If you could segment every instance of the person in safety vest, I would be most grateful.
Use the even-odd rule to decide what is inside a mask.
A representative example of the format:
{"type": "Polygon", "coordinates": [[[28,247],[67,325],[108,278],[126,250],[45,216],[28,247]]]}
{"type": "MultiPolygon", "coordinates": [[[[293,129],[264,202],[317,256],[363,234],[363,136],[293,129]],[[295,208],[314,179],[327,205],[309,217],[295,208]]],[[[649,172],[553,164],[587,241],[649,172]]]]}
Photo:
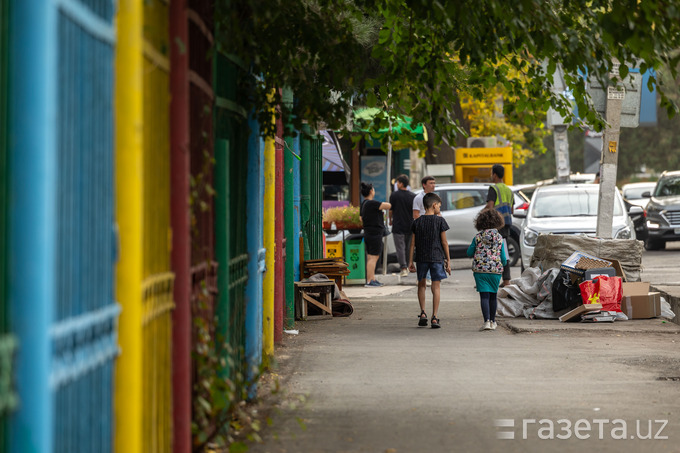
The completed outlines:
{"type": "MultiPolygon", "coordinates": [[[[489,187],[486,208],[495,208],[502,216],[505,224],[499,231],[505,242],[505,250],[507,251],[507,239],[510,234],[510,228],[512,224],[513,204],[514,196],[512,191],[508,186],[504,184],[504,175],[505,171],[503,166],[499,164],[494,164],[491,173],[491,178],[494,185],[489,187]]],[[[503,266],[503,281],[500,286],[502,287],[510,284],[510,265],[503,266]]]]}

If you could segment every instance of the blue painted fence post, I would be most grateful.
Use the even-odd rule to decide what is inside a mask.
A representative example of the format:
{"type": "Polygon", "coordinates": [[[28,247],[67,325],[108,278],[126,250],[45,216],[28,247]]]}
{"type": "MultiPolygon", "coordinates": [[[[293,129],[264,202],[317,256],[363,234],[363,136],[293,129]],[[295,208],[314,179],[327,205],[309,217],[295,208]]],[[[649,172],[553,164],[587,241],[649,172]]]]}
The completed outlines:
{"type": "Polygon", "coordinates": [[[11,2],[9,68],[10,72],[9,171],[10,177],[8,262],[10,271],[8,285],[12,328],[20,341],[16,357],[16,383],[19,399],[19,410],[12,415],[10,423],[10,451],[15,453],[52,452],[54,444],[54,400],[49,383],[51,364],[50,330],[55,308],[56,286],[55,252],[56,248],[56,206],[54,192],[57,168],[55,146],[57,142],[56,126],[56,85],[53,81],[57,70],[56,7],[50,0],[16,0],[11,2]]]}
{"type": "MultiPolygon", "coordinates": [[[[248,275],[250,276],[246,285],[246,338],[245,343],[248,381],[253,382],[259,373],[259,368],[262,362],[263,283],[264,261],[263,234],[263,206],[261,202],[264,198],[264,144],[259,134],[259,124],[251,114],[248,124],[250,131],[248,142],[247,184],[250,189],[249,194],[251,202],[247,204],[247,246],[249,258],[248,263],[248,275]]],[[[252,398],[256,387],[253,383],[249,391],[252,398]]]]}

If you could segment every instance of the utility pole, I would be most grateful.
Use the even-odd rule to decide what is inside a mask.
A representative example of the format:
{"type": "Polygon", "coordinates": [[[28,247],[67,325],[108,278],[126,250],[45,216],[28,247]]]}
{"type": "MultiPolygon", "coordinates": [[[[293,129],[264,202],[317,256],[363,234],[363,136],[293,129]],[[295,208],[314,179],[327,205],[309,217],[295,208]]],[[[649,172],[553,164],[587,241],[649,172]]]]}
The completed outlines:
{"type": "MultiPolygon", "coordinates": [[[[391,174],[392,152],[392,119],[393,118],[389,117],[389,125],[388,148],[386,159],[387,159],[386,172],[386,197],[385,201],[388,202],[391,191],[391,174]]],[[[382,264],[383,275],[387,274],[388,251],[387,250],[387,236],[384,236],[383,239],[383,266],[382,264]]]]}
{"type": "MultiPolygon", "coordinates": [[[[570,169],[569,148],[567,130],[567,121],[561,114],[550,107],[547,114],[547,126],[553,129],[554,146],[556,167],[556,180],[559,182],[569,182],[570,169]]],[[[564,94],[566,89],[562,68],[558,65],[552,76],[553,78],[553,83],[551,91],[556,94],[564,94]]],[[[548,66],[546,61],[544,68],[548,66]]]]}
{"type": "MultiPolygon", "coordinates": [[[[611,84],[603,88],[595,78],[590,78],[588,91],[592,99],[595,110],[605,117],[607,124],[603,134],[602,147],[600,162],[600,179],[598,205],[598,217],[596,231],[596,236],[605,239],[612,239],[612,228],[616,186],[620,131],[620,127],[638,127],[639,123],[641,92],[640,88],[642,77],[639,72],[629,72],[626,78],[616,86],[611,84]]],[[[619,78],[619,63],[615,61],[609,74],[610,78],[619,78]]]]}
{"type": "MultiPolygon", "coordinates": [[[[598,205],[598,214],[596,236],[605,239],[612,239],[612,227],[616,185],[620,128],[622,102],[625,96],[625,89],[621,87],[609,86],[607,90],[606,107],[606,117],[607,125],[604,131],[600,170],[600,179],[598,205]]],[[[618,76],[618,69],[615,74],[611,74],[618,76]]]]}
{"type": "Polygon", "coordinates": [[[569,154],[569,149],[567,129],[566,125],[561,124],[559,125],[553,125],[553,132],[556,163],[556,173],[558,182],[569,182],[570,167],[569,154]]]}

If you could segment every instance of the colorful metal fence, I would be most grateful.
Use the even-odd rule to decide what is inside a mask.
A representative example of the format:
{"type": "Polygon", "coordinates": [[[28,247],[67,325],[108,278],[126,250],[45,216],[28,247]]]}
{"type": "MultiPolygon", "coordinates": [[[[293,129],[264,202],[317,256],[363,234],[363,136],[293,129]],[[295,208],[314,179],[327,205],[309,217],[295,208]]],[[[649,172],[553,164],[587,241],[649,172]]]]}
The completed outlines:
{"type": "Polygon", "coordinates": [[[112,403],[114,359],[118,353],[117,326],[119,307],[114,301],[113,283],[116,242],[114,238],[113,131],[113,71],[115,35],[113,24],[114,6],[111,0],[31,0],[12,2],[11,37],[11,122],[9,128],[12,139],[10,154],[13,196],[10,211],[10,265],[14,273],[10,287],[11,323],[21,346],[17,354],[17,383],[21,404],[12,419],[10,438],[11,452],[33,452],[112,451],[112,403]]]}
{"type": "Polygon", "coordinates": [[[7,271],[6,265],[7,253],[6,243],[7,179],[7,101],[7,31],[8,17],[6,0],[0,0],[0,452],[4,453],[7,449],[7,414],[16,407],[17,400],[13,385],[13,372],[12,367],[13,357],[16,346],[16,340],[9,330],[6,283],[7,271]]]}
{"type": "Polygon", "coordinates": [[[172,240],[170,225],[170,118],[168,3],[160,0],[120,0],[118,22],[120,40],[117,58],[117,172],[118,214],[122,252],[118,272],[118,292],[123,309],[120,326],[122,354],[116,374],[117,389],[116,398],[117,423],[116,452],[169,452],[172,448],[172,322],[174,274],[170,266],[170,252],[172,240]]]}
{"type": "Polygon", "coordinates": [[[300,144],[302,157],[301,170],[301,226],[303,230],[304,246],[304,259],[318,259],[323,258],[322,221],[322,147],[323,139],[311,137],[310,127],[304,126],[300,144]]]}
{"type": "Polygon", "coordinates": [[[247,184],[247,113],[239,103],[238,74],[245,70],[229,57],[217,52],[215,58],[215,75],[213,81],[215,92],[215,187],[217,192],[215,229],[217,259],[220,264],[218,271],[219,300],[217,313],[218,327],[218,341],[221,335],[228,346],[226,352],[231,356],[225,371],[230,378],[236,378],[236,373],[244,371],[245,327],[245,288],[248,278],[248,266],[246,219],[247,184]]]}
{"type": "MultiPolygon", "coordinates": [[[[214,155],[213,111],[214,93],[212,84],[213,62],[210,52],[213,45],[212,3],[205,0],[191,0],[187,11],[189,60],[189,106],[191,173],[192,188],[191,193],[191,269],[192,285],[191,304],[192,322],[193,377],[192,400],[198,409],[201,399],[211,400],[210,393],[204,386],[216,373],[207,357],[212,355],[216,341],[215,313],[217,294],[217,271],[220,264],[216,261],[215,252],[214,155]]],[[[201,429],[213,429],[213,421],[194,412],[193,422],[201,429]]]]}
{"type": "Polygon", "coordinates": [[[171,363],[173,291],[174,275],[170,270],[171,230],[170,225],[170,131],[169,107],[170,99],[169,75],[170,67],[169,60],[168,5],[164,0],[144,1],[144,178],[143,281],[142,285],[143,323],[143,405],[142,409],[143,425],[143,452],[169,452],[172,448],[172,414],[171,363]]]}
{"type": "Polygon", "coordinates": [[[191,375],[192,327],[191,303],[192,285],[190,271],[191,266],[190,215],[189,195],[190,191],[190,168],[189,91],[189,55],[186,44],[188,40],[188,24],[185,0],[172,0],[170,4],[169,33],[175,39],[171,46],[171,65],[170,78],[171,100],[170,106],[171,138],[171,186],[172,268],[175,273],[174,295],[175,307],[173,314],[173,348],[172,352],[173,380],[173,450],[177,453],[189,453],[192,449],[191,423],[192,419],[191,375]]]}
{"type": "Polygon", "coordinates": [[[323,193],[322,150],[323,139],[318,137],[311,141],[311,156],[312,160],[310,177],[311,195],[310,201],[311,205],[310,218],[308,225],[308,233],[310,241],[311,253],[312,259],[320,259],[324,257],[322,222],[322,197],[323,193]]]}

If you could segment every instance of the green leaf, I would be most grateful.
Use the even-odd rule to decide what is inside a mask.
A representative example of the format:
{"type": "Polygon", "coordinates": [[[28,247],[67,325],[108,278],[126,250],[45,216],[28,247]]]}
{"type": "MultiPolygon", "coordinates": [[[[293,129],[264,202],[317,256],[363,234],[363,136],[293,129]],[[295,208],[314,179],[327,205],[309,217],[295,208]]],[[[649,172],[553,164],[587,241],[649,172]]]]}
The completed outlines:
{"type": "Polygon", "coordinates": [[[368,92],[366,98],[366,102],[368,107],[375,107],[377,104],[377,96],[372,92],[368,92]]]}
{"type": "Polygon", "coordinates": [[[200,405],[206,412],[210,413],[212,410],[212,408],[209,402],[204,398],[200,396],[196,398],[198,399],[197,400],[200,405]]]}
{"type": "Polygon", "coordinates": [[[379,38],[378,43],[380,44],[384,44],[389,40],[391,33],[392,32],[388,29],[381,29],[379,33],[379,38]]]}
{"type": "Polygon", "coordinates": [[[241,442],[233,442],[229,447],[229,453],[246,453],[249,449],[247,445],[245,443],[241,442]]]}

